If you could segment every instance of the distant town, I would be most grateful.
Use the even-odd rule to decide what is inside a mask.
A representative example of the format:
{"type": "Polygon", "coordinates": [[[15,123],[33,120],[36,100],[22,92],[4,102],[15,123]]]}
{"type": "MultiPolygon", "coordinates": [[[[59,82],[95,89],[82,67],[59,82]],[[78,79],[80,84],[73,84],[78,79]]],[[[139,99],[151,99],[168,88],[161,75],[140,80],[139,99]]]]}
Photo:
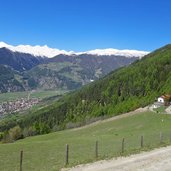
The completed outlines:
{"type": "Polygon", "coordinates": [[[31,99],[25,98],[20,98],[22,99],[18,99],[15,101],[11,101],[0,103],[0,117],[2,117],[4,115],[13,113],[25,110],[30,108],[34,105],[38,104],[40,100],[41,99],[35,98],[29,98],[31,99]]]}

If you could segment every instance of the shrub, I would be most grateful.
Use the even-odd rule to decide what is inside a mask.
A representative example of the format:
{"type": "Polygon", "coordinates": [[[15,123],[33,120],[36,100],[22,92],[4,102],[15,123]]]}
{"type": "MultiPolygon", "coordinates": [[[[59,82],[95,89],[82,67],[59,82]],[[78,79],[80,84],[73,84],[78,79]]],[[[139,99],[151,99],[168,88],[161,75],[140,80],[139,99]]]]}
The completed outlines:
{"type": "Polygon", "coordinates": [[[19,127],[18,125],[14,127],[9,130],[9,136],[12,141],[13,141],[23,138],[22,129],[21,130],[20,125],[19,127]]]}
{"type": "Polygon", "coordinates": [[[31,126],[28,128],[24,128],[23,133],[24,138],[25,137],[37,135],[37,133],[35,129],[31,126]]]}
{"type": "Polygon", "coordinates": [[[7,132],[6,130],[3,134],[2,143],[7,143],[12,142],[11,138],[10,138],[8,130],[7,132]]]}

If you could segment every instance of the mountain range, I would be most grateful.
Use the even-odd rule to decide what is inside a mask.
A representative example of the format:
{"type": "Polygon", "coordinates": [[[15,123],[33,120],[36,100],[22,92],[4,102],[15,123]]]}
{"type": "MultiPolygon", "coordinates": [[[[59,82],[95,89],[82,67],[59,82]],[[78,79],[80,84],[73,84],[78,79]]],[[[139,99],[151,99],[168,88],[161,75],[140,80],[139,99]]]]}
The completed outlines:
{"type": "Polygon", "coordinates": [[[0,48],[5,47],[10,50],[14,52],[28,53],[33,55],[35,56],[39,56],[51,58],[55,56],[63,54],[64,55],[76,55],[87,54],[100,56],[101,55],[113,55],[117,56],[134,57],[141,57],[148,54],[149,52],[144,51],[132,50],[121,50],[109,48],[107,49],[98,49],[82,52],[78,52],[61,50],[54,48],[50,48],[46,45],[42,46],[36,45],[37,46],[23,45],[14,46],[4,43],[5,42],[0,42],[0,48]]]}
{"type": "Polygon", "coordinates": [[[4,74],[4,77],[1,77],[1,81],[0,92],[22,91],[36,89],[42,89],[46,90],[53,89],[62,89],[73,90],[100,78],[104,76],[110,72],[118,68],[129,64],[141,58],[149,52],[130,50],[120,50],[112,49],[94,50],[86,52],[80,52],[76,53],[72,51],[68,52],[63,50],[53,49],[46,46],[32,46],[26,45],[12,46],[2,42],[0,42],[0,67],[2,70],[6,70],[9,72],[5,72],[12,74],[10,78],[8,74],[4,74]]]}
{"type": "Polygon", "coordinates": [[[121,114],[130,111],[134,110],[140,107],[144,107],[154,102],[156,98],[164,94],[170,94],[171,90],[170,83],[171,85],[171,45],[167,45],[147,55],[143,58],[134,62],[128,66],[120,68],[116,70],[111,72],[102,78],[87,85],[76,91],[70,93],[66,95],[62,98],[52,104],[48,106],[33,112],[26,116],[24,116],[16,121],[4,122],[0,126],[0,130],[3,131],[17,124],[24,128],[37,130],[36,131],[37,134],[41,134],[43,129],[45,134],[47,129],[49,133],[49,131],[62,129],[66,128],[70,128],[73,126],[84,124],[91,121],[96,118],[102,118],[121,114]]]}

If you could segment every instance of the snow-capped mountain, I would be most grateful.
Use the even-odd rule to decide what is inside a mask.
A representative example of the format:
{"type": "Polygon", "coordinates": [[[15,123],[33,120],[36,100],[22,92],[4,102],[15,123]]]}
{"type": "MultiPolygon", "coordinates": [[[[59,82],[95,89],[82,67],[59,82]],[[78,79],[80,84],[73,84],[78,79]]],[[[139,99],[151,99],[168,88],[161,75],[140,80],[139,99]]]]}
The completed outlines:
{"type": "MultiPolygon", "coordinates": [[[[48,61],[49,59],[50,58],[37,56],[35,57],[34,55],[27,53],[15,52],[11,50],[6,47],[2,47],[4,48],[0,48],[0,64],[4,65],[9,66],[15,70],[19,71],[23,71],[28,70],[40,64],[46,63],[47,59],[48,61]]],[[[0,73],[1,75],[1,71],[0,73]]]]}
{"type": "Polygon", "coordinates": [[[105,55],[109,56],[113,55],[117,56],[134,57],[138,57],[140,58],[148,54],[150,52],[145,51],[131,50],[121,50],[109,48],[110,49],[97,49],[84,52],[79,52],[60,50],[55,48],[51,48],[46,45],[42,46],[37,45],[35,46],[25,45],[21,45],[15,46],[9,45],[3,42],[0,42],[0,48],[5,47],[9,49],[14,52],[18,52],[27,53],[31,54],[35,56],[44,56],[50,58],[61,54],[66,55],[76,55],[87,54],[101,56],[105,56],[105,55]]]}
{"type": "Polygon", "coordinates": [[[61,54],[69,55],[75,53],[73,52],[68,52],[64,50],[62,50],[50,48],[46,45],[42,46],[37,45],[35,46],[25,45],[21,45],[15,46],[9,45],[3,42],[0,42],[0,48],[5,47],[14,52],[28,53],[35,56],[43,56],[48,57],[50,58],[55,56],[61,54]]]}
{"type": "Polygon", "coordinates": [[[140,58],[148,54],[149,52],[144,51],[132,50],[121,50],[109,48],[110,49],[100,49],[92,50],[84,53],[95,55],[104,56],[106,56],[104,55],[109,56],[114,55],[118,56],[133,57],[138,57],[140,58]]]}
{"type": "Polygon", "coordinates": [[[43,89],[62,89],[64,88],[69,90],[78,88],[84,85],[100,78],[106,75],[110,72],[121,67],[128,65],[135,61],[148,53],[148,52],[132,50],[103,49],[98,49],[85,52],[77,52],[54,49],[47,46],[37,46],[23,45],[15,46],[9,45],[3,42],[0,42],[0,74],[2,75],[7,74],[7,76],[3,76],[0,80],[2,87],[0,85],[0,92],[15,91],[27,90],[40,88],[43,89]],[[8,73],[12,73],[11,77],[8,73]]]}

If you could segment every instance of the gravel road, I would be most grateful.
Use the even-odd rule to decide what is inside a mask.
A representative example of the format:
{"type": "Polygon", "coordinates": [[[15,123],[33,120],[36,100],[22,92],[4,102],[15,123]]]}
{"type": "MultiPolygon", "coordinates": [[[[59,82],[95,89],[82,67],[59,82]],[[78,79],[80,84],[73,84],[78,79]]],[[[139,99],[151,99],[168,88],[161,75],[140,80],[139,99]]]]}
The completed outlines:
{"type": "Polygon", "coordinates": [[[100,161],[90,164],[81,165],[74,167],[76,168],[66,169],[69,171],[171,171],[171,146],[167,146],[169,147],[163,147],[159,149],[156,149],[152,151],[148,152],[143,152],[139,154],[133,155],[126,157],[120,157],[116,159],[106,160],[100,161]]]}

